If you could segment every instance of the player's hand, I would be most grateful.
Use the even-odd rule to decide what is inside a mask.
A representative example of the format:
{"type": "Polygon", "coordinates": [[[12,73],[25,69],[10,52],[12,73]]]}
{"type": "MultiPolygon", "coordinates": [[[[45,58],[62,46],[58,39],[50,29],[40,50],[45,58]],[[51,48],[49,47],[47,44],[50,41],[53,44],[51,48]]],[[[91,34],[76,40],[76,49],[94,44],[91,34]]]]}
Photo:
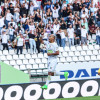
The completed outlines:
{"type": "Polygon", "coordinates": [[[51,56],[53,54],[51,53],[47,53],[48,56],[51,56]]]}
{"type": "Polygon", "coordinates": [[[98,75],[100,75],[100,72],[98,72],[98,75]]]}

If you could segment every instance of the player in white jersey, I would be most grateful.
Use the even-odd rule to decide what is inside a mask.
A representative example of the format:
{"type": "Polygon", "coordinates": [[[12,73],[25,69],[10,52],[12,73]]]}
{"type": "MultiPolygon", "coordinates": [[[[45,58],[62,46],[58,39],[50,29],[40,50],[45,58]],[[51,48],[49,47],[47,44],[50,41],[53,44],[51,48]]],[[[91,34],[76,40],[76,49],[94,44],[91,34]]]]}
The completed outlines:
{"type": "Polygon", "coordinates": [[[47,50],[48,60],[48,75],[47,79],[46,84],[41,87],[43,89],[47,89],[48,87],[49,82],[52,80],[52,76],[57,75],[64,75],[66,80],[67,80],[68,76],[68,72],[56,72],[55,70],[57,63],[57,55],[59,55],[59,52],[57,43],[55,43],[55,37],[53,34],[49,36],[49,42],[44,41],[44,42],[47,46],[47,50]]]}

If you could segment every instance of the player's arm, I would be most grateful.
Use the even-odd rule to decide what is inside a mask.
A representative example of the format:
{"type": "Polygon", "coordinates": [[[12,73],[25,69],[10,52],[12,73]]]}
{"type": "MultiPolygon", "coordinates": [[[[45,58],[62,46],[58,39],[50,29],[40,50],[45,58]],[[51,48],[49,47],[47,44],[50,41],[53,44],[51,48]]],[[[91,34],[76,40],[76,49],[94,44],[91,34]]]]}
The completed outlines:
{"type": "Polygon", "coordinates": [[[54,52],[56,53],[47,53],[48,56],[55,55],[59,55],[59,51],[54,52]]]}

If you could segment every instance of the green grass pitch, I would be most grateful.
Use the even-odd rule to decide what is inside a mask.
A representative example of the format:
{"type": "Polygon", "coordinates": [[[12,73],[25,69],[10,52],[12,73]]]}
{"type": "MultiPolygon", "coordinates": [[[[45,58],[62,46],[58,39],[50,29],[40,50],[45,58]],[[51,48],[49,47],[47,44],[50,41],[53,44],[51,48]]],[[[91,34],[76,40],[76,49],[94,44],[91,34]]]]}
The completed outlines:
{"type": "Polygon", "coordinates": [[[100,96],[94,96],[92,97],[81,97],[71,98],[67,98],[55,99],[48,99],[51,100],[100,100],[100,96]]]}

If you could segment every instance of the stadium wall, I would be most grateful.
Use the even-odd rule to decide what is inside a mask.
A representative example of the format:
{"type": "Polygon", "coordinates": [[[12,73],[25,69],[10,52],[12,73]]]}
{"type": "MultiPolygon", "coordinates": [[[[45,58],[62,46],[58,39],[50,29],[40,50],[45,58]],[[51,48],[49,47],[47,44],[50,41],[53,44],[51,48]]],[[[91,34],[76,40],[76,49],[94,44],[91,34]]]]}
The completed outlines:
{"type": "Polygon", "coordinates": [[[32,100],[49,99],[66,98],[80,97],[95,96],[99,96],[100,94],[100,80],[98,79],[92,79],[94,80],[88,79],[90,80],[84,80],[68,81],[61,81],[51,82],[49,85],[47,90],[43,90],[40,88],[44,83],[45,82],[36,83],[32,83],[18,84],[4,85],[0,85],[0,100],[32,100]]]}

